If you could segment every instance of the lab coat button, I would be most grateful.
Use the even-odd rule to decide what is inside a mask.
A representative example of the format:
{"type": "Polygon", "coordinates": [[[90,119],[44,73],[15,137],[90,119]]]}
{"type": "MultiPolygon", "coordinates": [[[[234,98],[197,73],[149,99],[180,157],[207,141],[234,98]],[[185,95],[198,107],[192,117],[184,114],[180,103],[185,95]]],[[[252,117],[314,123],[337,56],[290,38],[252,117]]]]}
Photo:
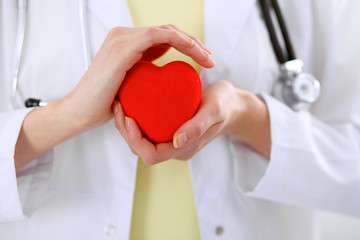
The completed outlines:
{"type": "Polygon", "coordinates": [[[223,227],[221,226],[217,226],[215,230],[216,235],[222,235],[224,231],[223,227]]]}
{"type": "Polygon", "coordinates": [[[109,236],[111,236],[115,234],[116,228],[112,225],[106,225],[104,228],[104,233],[109,236]]]}

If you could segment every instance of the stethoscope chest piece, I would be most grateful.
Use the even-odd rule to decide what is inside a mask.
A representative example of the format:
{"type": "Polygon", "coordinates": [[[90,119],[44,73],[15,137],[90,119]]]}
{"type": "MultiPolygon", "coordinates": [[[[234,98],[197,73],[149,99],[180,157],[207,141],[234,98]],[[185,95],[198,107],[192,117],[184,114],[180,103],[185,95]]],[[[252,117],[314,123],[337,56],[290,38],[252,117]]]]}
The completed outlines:
{"type": "Polygon", "coordinates": [[[318,80],[312,75],[308,73],[303,73],[303,64],[300,59],[296,59],[286,62],[281,65],[281,73],[280,77],[277,82],[273,85],[273,89],[272,94],[277,98],[281,100],[287,104],[290,108],[296,111],[309,108],[311,104],[315,102],[318,98],[320,94],[320,84],[318,80]]]}
{"type": "Polygon", "coordinates": [[[299,59],[297,59],[287,30],[286,25],[277,0],[259,0],[260,6],[265,22],[276,58],[280,65],[280,76],[273,86],[272,95],[282,101],[288,106],[295,111],[309,108],[311,104],[315,102],[318,98],[320,93],[320,83],[315,77],[308,73],[303,73],[303,62],[299,59]],[[280,44],[275,27],[272,20],[271,9],[273,9],[275,13],[285,46],[284,49],[280,44]]]}

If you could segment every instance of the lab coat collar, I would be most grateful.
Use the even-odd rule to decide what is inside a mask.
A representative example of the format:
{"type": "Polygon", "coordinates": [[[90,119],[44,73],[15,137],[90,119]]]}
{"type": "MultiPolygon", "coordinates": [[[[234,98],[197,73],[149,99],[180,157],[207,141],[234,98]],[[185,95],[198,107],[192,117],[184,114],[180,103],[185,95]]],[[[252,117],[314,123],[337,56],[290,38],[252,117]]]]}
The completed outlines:
{"type": "MultiPolygon", "coordinates": [[[[217,0],[204,0],[204,13],[205,17],[204,21],[205,29],[205,45],[213,52],[212,59],[217,63],[217,67],[213,69],[211,74],[213,79],[217,79],[225,71],[225,67],[231,60],[234,53],[233,49],[241,36],[241,32],[249,14],[256,0],[225,0],[221,1],[217,0]]],[[[104,25],[109,30],[114,27],[119,26],[134,27],[130,11],[125,0],[109,0],[105,1],[93,0],[88,0],[88,8],[104,25]]],[[[202,80],[205,86],[212,81],[211,79],[207,80],[206,75],[202,73],[202,80]]]]}
{"type": "Polygon", "coordinates": [[[94,0],[88,0],[87,8],[110,30],[111,28],[119,26],[128,27],[132,27],[133,24],[130,12],[128,8],[127,2],[124,0],[108,0],[104,1],[94,0]]]}
{"type": "MultiPolygon", "coordinates": [[[[220,31],[215,33],[221,38],[222,37],[231,36],[228,38],[230,46],[224,46],[230,51],[231,47],[236,43],[236,40],[239,36],[251,8],[255,2],[255,0],[226,0],[222,1],[214,0],[204,0],[205,10],[205,28],[207,29],[217,26],[216,30],[220,31]],[[233,34],[224,34],[230,29],[232,30],[233,34]]],[[[110,0],[104,1],[92,0],[88,0],[87,8],[109,29],[118,26],[132,27],[133,23],[130,12],[126,0],[110,0]]]]}
{"type": "Polygon", "coordinates": [[[213,52],[212,59],[216,62],[216,66],[214,68],[206,70],[209,74],[202,73],[202,79],[204,83],[204,86],[224,77],[223,74],[226,70],[226,66],[229,66],[233,60],[235,51],[233,50],[241,37],[241,35],[249,15],[253,8],[256,0],[226,0],[222,1],[216,0],[205,0],[205,45],[213,52]]]}
{"type": "MultiPolygon", "coordinates": [[[[205,0],[205,22],[206,34],[209,34],[209,29],[211,29],[213,33],[217,35],[216,39],[222,38],[226,40],[229,45],[222,44],[222,46],[230,51],[232,46],[236,43],[236,41],[240,35],[247,18],[256,0],[226,0],[222,1],[216,0],[205,0]]],[[[205,37],[207,41],[210,37],[205,37]]]]}

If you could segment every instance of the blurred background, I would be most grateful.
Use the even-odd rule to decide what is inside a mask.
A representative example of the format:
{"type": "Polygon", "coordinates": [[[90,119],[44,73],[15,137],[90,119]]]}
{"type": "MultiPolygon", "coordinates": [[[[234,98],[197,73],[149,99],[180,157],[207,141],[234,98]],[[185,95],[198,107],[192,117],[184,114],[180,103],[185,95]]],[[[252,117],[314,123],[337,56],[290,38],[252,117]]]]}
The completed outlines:
{"type": "Polygon", "coordinates": [[[323,211],[319,211],[318,214],[319,214],[321,229],[321,236],[322,236],[321,240],[360,240],[360,218],[356,218],[338,214],[323,211]]]}

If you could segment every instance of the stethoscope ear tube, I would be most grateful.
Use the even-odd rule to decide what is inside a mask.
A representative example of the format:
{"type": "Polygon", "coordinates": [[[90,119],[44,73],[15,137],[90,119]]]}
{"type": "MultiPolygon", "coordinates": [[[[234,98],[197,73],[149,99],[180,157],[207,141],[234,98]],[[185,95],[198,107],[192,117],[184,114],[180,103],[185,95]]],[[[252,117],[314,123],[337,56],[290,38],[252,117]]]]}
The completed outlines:
{"type": "Polygon", "coordinates": [[[83,45],[84,61],[85,65],[84,63],[85,71],[86,71],[89,66],[91,62],[90,49],[89,37],[88,33],[87,18],[87,14],[86,1],[88,0],[79,0],[79,15],[80,19],[81,33],[83,45]]]}
{"type": "Polygon", "coordinates": [[[17,31],[16,38],[14,55],[13,64],[11,94],[11,103],[14,109],[19,109],[20,107],[16,99],[17,92],[18,86],[18,82],[19,70],[21,59],[22,52],[24,41],[25,31],[27,7],[27,0],[19,0],[18,3],[18,10],[19,8],[17,23],[17,31]]]}
{"type": "MultiPolygon", "coordinates": [[[[20,109],[21,107],[17,100],[17,94],[19,82],[19,72],[22,55],[25,36],[27,13],[27,0],[18,0],[18,15],[17,32],[16,36],[14,56],[12,68],[12,74],[11,97],[11,103],[14,109],[20,109]]],[[[81,32],[82,40],[83,43],[84,61],[85,72],[86,71],[91,61],[87,23],[87,18],[86,11],[87,13],[86,4],[86,0],[79,0],[79,12],[81,32]]],[[[35,98],[28,98],[24,103],[26,107],[37,107],[46,106],[47,103],[35,98]]]]}
{"type": "Polygon", "coordinates": [[[260,6],[265,22],[273,48],[275,54],[279,63],[283,64],[288,61],[296,59],[295,53],[288,33],[286,25],[279,6],[276,0],[271,0],[271,6],[268,0],[259,0],[260,6]],[[283,38],[287,52],[286,54],[284,53],[277,37],[276,31],[273,23],[270,10],[272,5],[275,12],[276,16],[283,38]]]}

